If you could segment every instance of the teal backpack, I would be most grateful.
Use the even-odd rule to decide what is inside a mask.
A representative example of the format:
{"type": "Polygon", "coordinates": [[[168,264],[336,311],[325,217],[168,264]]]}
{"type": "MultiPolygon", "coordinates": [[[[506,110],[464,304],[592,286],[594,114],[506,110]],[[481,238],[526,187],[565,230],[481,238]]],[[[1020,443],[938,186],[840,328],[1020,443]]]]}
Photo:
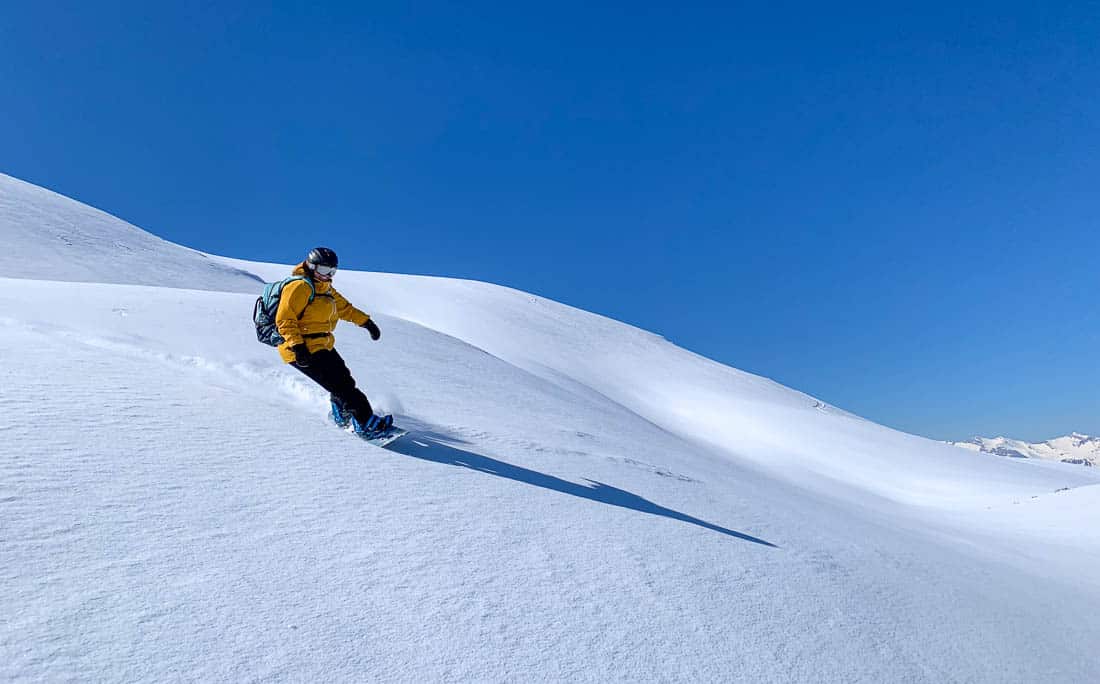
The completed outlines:
{"type": "Polygon", "coordinates": [[[289,282],[296,280],[303,280],[309,284],[311,291],[308,303],[312,303],[316,293],[312,280],[303,276],[293,276],[266,285],[261,296],[256,301],[254,306],[253,319],[255,324],[257,339],[264,344],[277,347],[285,341],[278,331],[275,321],[281,295],[284,288],[289,282]]]}

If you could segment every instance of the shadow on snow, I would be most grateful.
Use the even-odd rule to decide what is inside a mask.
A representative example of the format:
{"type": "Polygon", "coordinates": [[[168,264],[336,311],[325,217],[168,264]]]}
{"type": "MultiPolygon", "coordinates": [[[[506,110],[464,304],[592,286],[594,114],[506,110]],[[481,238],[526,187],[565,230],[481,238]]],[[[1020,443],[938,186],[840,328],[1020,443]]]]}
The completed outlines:
{"type": "Polygon", "coordinates": [[[442,464],[458,466],[605,504],[668,518],[691,524],[735,538],[774,548],[774,544],[759,538],[719,526],[656,504],[640,496],[598,481],[586,480],[586,484],[579,484],[454,447],[440,440],[449,438],[426,431],[415,430],[384,448],[410,457],[442,464]]]}

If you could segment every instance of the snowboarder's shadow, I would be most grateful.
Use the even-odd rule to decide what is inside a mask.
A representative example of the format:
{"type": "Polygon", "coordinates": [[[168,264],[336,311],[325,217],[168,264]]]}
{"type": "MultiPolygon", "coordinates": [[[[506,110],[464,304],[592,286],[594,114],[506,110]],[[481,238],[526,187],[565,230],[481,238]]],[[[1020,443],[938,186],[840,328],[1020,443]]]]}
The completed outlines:
{"type": "Polygon", "coordinates": [[[388,445],[386,449],[406,456],[443,464],[458,466],[535,486],[610,505],[668,518],[692,524],[732,537],[777,549],[774,544],[759,538],[719,526],[659,505],[640,496],[601,482],[585,479],[586,484],[580,484],[494,459],[449,445],[442,440],[454,442],[454,438],[425,430],[411,430],[408,435],[388,445]]]}

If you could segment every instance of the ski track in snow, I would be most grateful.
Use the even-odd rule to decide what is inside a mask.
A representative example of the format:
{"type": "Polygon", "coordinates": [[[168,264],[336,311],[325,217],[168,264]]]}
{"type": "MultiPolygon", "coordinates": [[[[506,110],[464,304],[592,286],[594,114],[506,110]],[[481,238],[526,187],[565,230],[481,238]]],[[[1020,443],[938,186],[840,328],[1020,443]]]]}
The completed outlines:
{"type": "MultiPolygon", "coordinates": [[[[1088,682],[1100,680],[1100,606],[1099,477],[1080,467],[992,460],[885,429],[797,392],[684,352],[648,333],[521,293],[480,283],[341,272],[339,288],[377,317],[385,334],[377,345],[351,326],[338,328],[338,347],[373,401],[413,432],[387,449],[377,449],[327,424],[325,394],[252,338],[248,284],[283,273],[285,267],[221,260],[134,236],[138,228],[0,175],[0,236],[16,244],[48,236],[38,256],[58,271],[103,239],[145,256],[137,284],[0,280],[0,565],[0,679],[16,681],[879,681],[1088,682]],[[176,285],[179,273],[216,271],[221,284],[210,291],[165,288],[158,260],[176,285]]],[[[103,278],[90,252],[68,281],[103,278]]]]}

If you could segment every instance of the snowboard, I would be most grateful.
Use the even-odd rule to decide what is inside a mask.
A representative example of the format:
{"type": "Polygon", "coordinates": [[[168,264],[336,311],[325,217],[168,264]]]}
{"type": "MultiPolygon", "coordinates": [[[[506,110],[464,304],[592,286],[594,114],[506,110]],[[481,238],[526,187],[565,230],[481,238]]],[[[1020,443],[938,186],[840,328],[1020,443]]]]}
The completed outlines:
{"type": "MultiPolygon", "coordinates": [[[[353,429],[351,415],[333,400],[329,417],[338,427],[355,435],[364,441],[379,447],[383,447],[406,435],[408,431],[391,424],[389,428],[381,432],[371,433],[370,438],[360,434],[353,429]]],[[[392,422],[392,415],[389,420],[392,422]]]]}
{"type": "Polygon", "coordinates": [[[386,446],[396,440],[408,434],[408,431],[395,426],[392,426],[386,430],[370,437],[359,437],[364,441],[375,446],[382,447],[386,446]]]}

